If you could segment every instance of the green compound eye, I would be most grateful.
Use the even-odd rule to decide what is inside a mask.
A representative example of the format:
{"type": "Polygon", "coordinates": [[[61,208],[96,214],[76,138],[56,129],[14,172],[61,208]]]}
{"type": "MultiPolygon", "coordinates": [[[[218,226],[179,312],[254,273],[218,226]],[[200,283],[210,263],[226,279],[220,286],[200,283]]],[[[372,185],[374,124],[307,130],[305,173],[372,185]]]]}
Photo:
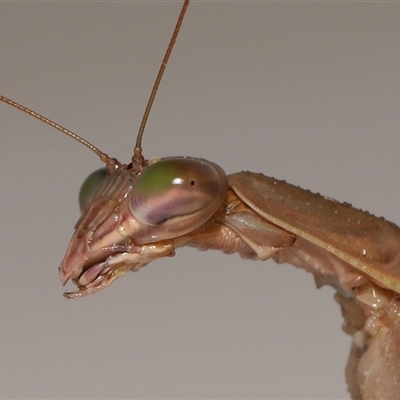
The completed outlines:
{"type": "Polygon", "coordinates": [[[79,204],[81,212],[84,211],[87,206],[92,200],[97,191],[104,180],[109,174],[106,168],[102,168],[95,171],[88,176],[83,183],[80,190],[79,195],[79,204]]]}
{"type": "Polygon", "coordinates": [[[130,201],[130,209],[133,215],[140,221],[148,225],[157,225],[176,217],[182,217],[206,210],[215,203],[221,204],[221,192],[225,193],[226,181],[225,175],[219,167],[205,160],[189,158],[177,158],[163,159],[151,165],[144,170],[133,186],[130,201]]]}

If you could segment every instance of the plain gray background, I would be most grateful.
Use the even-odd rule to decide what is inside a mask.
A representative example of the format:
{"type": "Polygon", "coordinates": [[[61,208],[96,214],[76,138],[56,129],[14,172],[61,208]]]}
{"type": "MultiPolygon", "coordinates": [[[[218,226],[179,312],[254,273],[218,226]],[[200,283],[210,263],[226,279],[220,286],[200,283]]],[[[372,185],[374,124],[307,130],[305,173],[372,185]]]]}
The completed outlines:
{"type": "MultiPolygon", "coordinates": [[[[101,163],[88,149],[5,104],[1,104],[1,158],[0,397],[137,398],[218,398],[347,399],[344,370],[351,339],[341,332],[342,319],[331,288],[315,289],[312,276],[290,266],[240,260],[239,256],[183,249],[173,258],[156,261],[136,274],[129,274],[107,290],[79,301],[64,300],[57,270],[78,216],[77,195],[82,180],[101,163]]],[[[192,155],[218,162],[228,173],[246,169],[286,180],[399,222],[400,82],[400,3],[373,2],[192,2],[152,111],[144,140],[145,156],[192,155]]],[[[145,104],[182,3],[178,2],[127,2],[13,2],[0,4],[0,92],[75,131],[111,155],[128,162],[145,104]]]]}

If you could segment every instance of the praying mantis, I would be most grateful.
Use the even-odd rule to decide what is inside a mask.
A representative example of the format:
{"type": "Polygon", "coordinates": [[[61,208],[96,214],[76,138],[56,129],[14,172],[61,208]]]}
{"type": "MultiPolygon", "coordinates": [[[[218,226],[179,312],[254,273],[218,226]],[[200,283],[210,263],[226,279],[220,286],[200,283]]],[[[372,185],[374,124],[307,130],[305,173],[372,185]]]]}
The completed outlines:
{"type": "MultiPolygon", "coordinates": [[[[279,161],[279,158],[282,157],[286,160],[284,162],[282,167],[284,170],[288,168],[288,158],[290,156],[290,150],[288,151],[287,147],[294,146],[292,147],[292,155],[299,155],[299,144],[307,139],[304,138],[302,129],[297,126],[296,137],[291,139],[294,140],[294,143],[290,143],[288,136],[284,136],[284,140],[282,138],[279,139],[283,142],[279,143],[279,140],[272,138],[273,134],[270,135],[269,132],[267,136],[269,139],[271,135],[271,144],[268,143],[267,147],[273,147],[274,149],[272,152],[269,153],[267,157],[263,152],[262,160],[260,161],[263,165],[260,164],[260,166],[254,167],[251,166],[251,163],[254,163],[254,160],[252,161],[254,150],[250,150],[250,144],[253,143],[253,149],[254,149],[254,143],[258,143],[257,140],[259,141],[261,135],[260,130],[258,128],[254,128],[258,133],[255,136],[251,138],[248,136],[249,135],[248,121],[243,119],[243,129],[240,130],[240,134],[243,135],[245,131],[245,140],[241,141],[240,144],[233,144],[234,141],[231,140],[230,132],[232,130],[232,119],[235,115],[236,112],[227,112],[223,110],[228,106],[225,102],[224,107],[221,107],[222,108],[221,114],[217,117],[222,118],[223,121],[231,121],[229,122],[229,131],[221,133],[224,140],[224,142],[220,149],[218,149],[219,146],[215,146],[215,149],[209,149],[210,143],[214,143],[216,138],[216,133],[214,133],[209,138],[211,137],[211,139],[207,139],[204,136],[198,138],[197,143],[194,143],[196,140],[193,139],[193,135],[187,134],[180,138],[184,141],[186,140],[193,143],[193,145],[187,154],[193,154],[193,155],[204,156],[210,159],[217,159],[217,157],[213,156],[214,151],[219,151],[221,155],[221,151],[223,156],[226,156],[227,149],[233,149],[235,152],[235,158],[238,164],[237,165],[233,161],[232,168],[230,168],[232,171],[244,169],[262,170],[265,173],[265,164],[267,160],[271,159],[271,168],[278,168],[278,167],[272,165],[277,163],[276,162],[279,161]],[[198,142],[205,142],[206,146],[205,146],[208,153],[198,154],[199,151],[199,145],[198,142]],[[277,157],[277,148],[280,150],[282,149],[283,152],[280,157],[277,157]],[[246,158],[246,150],[248,148],[247,154],[251,154],[251,157],[246,158]],[[285,153],[287,157],[284,157],[285,153]],[[212,139],[212,142],[209,141],[212,139]]],[[[85,158],[85,162],[87,158],[87,155],[85,149],[77,150],[75,145],[71,145],[71,150],[66,151],[65,147],[62,147],[59,157],[57,157],[57,171],[60,172],[60,170],[65,170],[67,172],[64,178],[57,175],[57,182],[61,181],[61,187],[64,183],[66,184],[71,175],[74,175],[75,173],[71,171],[70,169],[67,171],[67,166],[69,167],[78,162],[77,160],[79,157],[85,158]],[[60,165],[63,161],[61,161],[62,156],[65,155],[65,152],[68,153],[68,159],[65,161],[65,166],[63,164],[60,165]],[[74,156],[72,153],[77,154],[74,156]],[[83,151],[80,154],[79,151],[83,151]],[[71,157],[76,157],[76,159],[71,157]]],[[[321,184],[321,187],[315,188],[316,190],[323,192],[323,193],[329,193],[330,195],[343,199],[349,199],[352,203],[354,203],[363,208],[368,208],[367,204],[364,206],[363,201],[365,201],[365,197],[370,195],[371,184],[369,183],[363,186],[367,186],[363,188],[365,191],[365,194],[361,196],[363,198],[359,201],[355,198],[349,198],[348,193],[349,191],[352,192],[351,189],[347,191],[347,193],[343,193],[343,196],[340,195],[340,190],[344,188],[339,188],[338,191],[334,191],[332,187],[332,180],[330,179],[327,183],[327,189],[324,190],[323,184],[321,184]]],[[[158,151],[158,154],[176,154],[177,153],[177,144],[176,143],[168,143],[171,142],[171,133],[166,134],[162,137],[161,141],[159,137],[157,138],[160,146],[160,150],[158,151]],[[173,148],[169,150],[166,146],[172,145],[173,148]],[[163,152],[160,151],[163,150],[163,152]]],[[[30,175],[39,175],[39,173],[35,173],[34,168],[41,168],[40,165],[37,165],[39,163],[38,159],[43,158],[45,166],[42,167],[44,171],[44,168],[48,169],[49,157],[51,159],[51,156],[47,157],[42,155],[38,150],[35,151],[34,161],[28,162],[25,169],[23,171],[26,172],[27,169],[30,172],[30,175]]],[[[300,170],[299,163],[306,168],[306,172],[308,167],[308,171],[312,172],[315,171],[315,165],[321,165],[322,162],[324,163],[327,162],[327,158],[330,155],[326,153],[330,153],[330,150],[324,154],[324,156],[316,160],[319,161],[314,163],[309,158],[306,160],[307,162],[304,162],[304,160],[300,160],[296,157],[296,166],[295,168],[297,173],[297,170],[300,170]]],[[[29,147],[30,152],[32,152],[32,148],[35,148],[36,143],[36,148],[41,148],[48,146],[49,140],[56,140],[53,138],[42,142],[39,141],[44,140],[42,139],[43,133],[33,135],[33,132],[31,136],[34,136],[35,144],[30,145],[29,147]],[[39,146],[40,143],[42,144],[39,146]],[[46,145],[44,143],[47,143],[46,145]]],[[[211,120],[215,124],[207,126],[205,128],[202,127],[201,131],[212,130],[212,132],[216,132],[217,130],[221,129],[221,126],[219,124],[216,127],[215,118],[213,118],[213,112],[216,112],[211,109],[215,108],[211,103],[210,110],[208,110],[208,114],[211,115],[210,117],[211,120]]],[[[49,234],[52,237],[48,238],[49,235],[48,229],[50,228],[47,226],[54,222],[54,215],[51,217],[50,221],[44,225],[46,225],[45,233],[41,237],[45,237],[46,239],[45,247],[47,248],[49,246],[49,241],[53,243],[53,237],[57,234],[58,236],[59,232],[49,234]]],[[[42,262],[42,258],[41,259],[43,251],[42,250],[39,257],[39,264],[37,268],[34,268],[35,272],[32,276],[38,277],[38,273],[47,275],[48,272],[47,269],[41,265],[42,262]]],[[[254,108],[249,106],[247,103],[248,101],[246,96],[246,104],[244,104],[242,97],[243,97],[243,91],[239,92],[238,97],[241,101],[241,107],[243,107],[247,114],[249,113],[254,114],[255,112],[254,108]]],[[[386,208],[388,207],[385,200],[385,209],[379,210],[378,208],[374,209],[374,213],[380,215],[382,214],[388,217],[389,219],[396,220],[396,215],[393,213],[393,217],[388,213],[386,208]]],[[[128,110],[126,114],[131,117],[127,121],[126,123],[121,123],[120,131],[125,129],[127,124],[130,125],[132,119],[132,115],[128,113],[131,113],[131,103],[127,100],[125,106],[128,105],[128,110]]],[[[277,130],[277,128],[274,128],[274,124],[272,123],[272,128],[269,126],[268,122],[265,122],[265,119],[263,120],[262,125],[262,137],[265,138],[265,129],[268,127],[268,131],[271,130],[272,133],[274,130],[277,130]]],[[[60,203],[56,202],[56,205],[53,205],[57,215],[59,215],[60,212],[63,214],[67,210],[64,208],[64,202],[62,203],[63,207],[60,206],[60,203]]],[[[114,108],[110,106],[110,100],[107,98],[105,111],[102,113],[105,114],[107,112],[107,119],[111,117],[109,115],[112,114],[112,109],[114,108]]],[[[88,112],[93,112],[94,107],[93,104],[90,104],[88,108],[89,110],[85,109],[86,112],[83,112],[82,109],[80,110],[81,120],[83,120],[88,112]]],[[[285,177],[288,180],[290,181],[301,183],[301,179],[305,179],[301,176],[302,174],[299,174],[299,178],[294,177],[290,179],[282,173],[279,173],[279,176],[285,177]]],[[[375,146],[368,145],[368,140],[366,139],[365,134],[360,138],[363,139],[363,142],[367,149],[362,149],[368,153],[368,148],[373,148],[373,150],[377,151],[375,146]]],[[[281,266],[277,267],[276,266],[269,267],[257,265],[257,270],[262,268],[267,268],[268,270],[274,269],[274,270],[278,270],[278,273],[282,273],[282,270],[281,266]]],[[[264,102],[266,101],[268,103],[270,101],[273,103],[277,101],[277,98],[268,93],[266,96],[264,102]],[[273,100],[270,100],[271,97],[273,100]]],[[[47,200],[44,202],[47,209],[46,215],[51,214],[47,207],[53,207],[50,204],[49,195],[46,195],[45,198],[47,200]]],[[[289,292],[295,290],[290,286],[290,289],[286,285],[290,285],[290,279],[285,279],[285,291],[287,290],[289,292]]],[[[188,74],[188,77],[192,75],[191,71],[194,69],[187,68],[185,71],[185,68],[182,67],[178,76],[182,75],[182,69],[188,74]]],[[[114,143],[118,141],[116,140],[118,131],[119,130],[115,130],[116,133],[113,133],[112,145],[115,145],[117,149],[118,143],[114,143]]],[[[267,303],[268,304],[268,301],[271,301],[267,299],[270,298],[271,294],[269,293],[269,296],[266,296],[262,302],[262,308],[265,309],[267,303]]],[[[177,86],[171,87],[171,90],[175,92],[178,90],[180,92],[183,91],[183,85],[181,87],[179,83],[177,86]]],[[[373,191],[375,192],[375,187],[380,187],[378,185],[383,184],[383,182],[378,182],[381,179],[381,173],[378,174],[377,179],[374,180],[377,181],[377,186],[375,186],[375,182],[373,191]]],[[[265,117],[265,113],[267,113],[269,105],[268,106],[265,105],[265,102],[262,107],[260,107],[260,112],[263,112],[265,117]]],[[[186,261],[186,267],[190,267],[190,269],[195,269],[196,267],[193,266],[193,262],[191,258],[190,261],[186,261]]],[[[253,86],[259,86],[259,80],[256,79],[252,85],[248,85],[254,91],[254,89],[258,89],[253,86]]],[[[33,246],[36,250],[38,248],[43,249],[43,239],[39,241],[39,244],[33,246]]],[[[343,176],[351,173],[348,172],[348,169],[344,169],[342,173],[340,171],[336,174],[340,176],[341,175],[343,176]]],[[[165,119],[166,119],[167,115],[162,115],[163,118],[163,123],[159,131],[162,131],[166,125],[165,119]]],[[[71,205],[69,204],[65,206],[65,207],[71,207],[71,210],[73,209],[72,204],[74,198],[74,193],[71,193],[71,201],[70,201],[71,205]]],[[[210,94],[211,92],[205,92],[204,100],[210,101],[210,94]]],[[[33,176],[30,176],[31,180],[29,180],[29,184],[23,187],[32,187],[30,185],[35,185],[32,183],[32,179],[37,178],[33,176]]],[[[107,148],[107,151],[109,154],[115,154],[120,151],[120,149],[113,152],[112,149],[107,148]]],[[[386,123],[387,123],[387,117],[390,115],[389,111],[387,111],[387,114],[381,115],[382,121],[386,117],[386,123]]],[[[135,285],[135,290],[130,289],[129,296],[131,296],[137,290],[137,287],[139,284],[135,285]]],[[[29,101],[24,101],[24,105],[25,103],[36,110],[38,109],[38,107],[34,107],[29,101]]],[[[329,141],[333,139],[327,133],[326,136],[324,136],[324,140],[329,141]]],[[[37,225],[42,224],[43,222],[42,219],[35,224],[35,233],[38,228],[37,225]]],[[[268,336],[268,331],[270,329],[268,324],[268,330],[267,327],[264,328],[263,331],[266,336],[268,336]]],[[[20,140],[21,143],[23,141],[24,147],[26,145],[26,135],[23,136],[23,138],[20,140]]],[[[387,145],[384,147],[387,150],[393,151],[393,148],[391,149],[391,146],[396,146],[392,143],[388,148],[387,145]]],[[[340,150],[343,145],[343,139],[339,142],[339,144],[336,144],[340,150]]],[[[339,334],[337,327],[340,322],[336,322],[335,324],[335,333],[339,334]]],[[[32,214],[34,214],[36,211],[33,212],[32,209],[26,218],[32,218],[32,214]]],[[[195,101],[191,98],[190,101],[188,100],[183,102],[185,106],[191,102],[195,101]]],[[[178,263],[178,258],[174,258],[172,264],[175,266],[178,263]]],[[[48,192],[52,193],[52,197],[54,192],[54,181],[51,181],[51,184],[53,191],[48,192]]],[[[386,151],[384,157],[386,162],[390,164],[390,161],[387,159],[387,153],[389,153],[386,151]]],[[[201,86],[196,94],[197,96],[200,96],[202,92],[201,86]]],[[[315,138],[318,140],[320,138],[321,133],[319,132],[316,134],[315,138]]],[[[141,111],[144,103],[144,101],[141,102],[138,107],[141,111]]],[[[64,230],[65,224],[57,228],[57,230],[64,230]]],[[[324,171],[324,174],[321,175],[323,180],[326,180],[326,172],[324,171]]],[[[268,63],[270,62],[270,58],[274,58],[274,55],[268,55],[268,63]]],[[[345,179],[342,177],[339,180],[341,186],[343,185],[343,180],[345,179]]],[[[229,258],[229,266],[235,261],[231,260],[233,257],[229,258]]],[[[392,196],[388,195],[389,198],[391,197],[395,199],[397,194],[394,193],[392,196]]],[[[138,279],[140,275],[144,273],[144,271],[134,277],[135,279],[138,279]]],[[[134,307],[134,304],[129,303],[130,304],[130,312],[133,311],[131,310],[134,307]]],[[[21,131],[26,131],[31,129],[30,128],[21,128],[21,131]]],[[[262,64],[265,69],[268,70],[268,64],[262,64]]],[[[392,131],[388,137],[390,139],[390,137],[396,136],[394,134],[392,131]]],[[[36,234],[30,236],[29,242],[31,243],[33,236],[36,236],[36,234]]],[[[298,282],[297,283],[298,275],[296,275],[295,281],[296,285],[293,286],[297,286],[298,282]]],[[[347,350],[344,352],[343,358],[342,358],[342,364],[346,356],[345,354],[347,350]]],[[[299,386],[295,387],[294,390],[297,390],[296,393],[299,393],[299,386]]],[[[182,115],[186,113],[182,113],[180,109],[179,112],[175,115],[182,115]]],[[[211,75],[216,79],[221,77],[218,75],[211,75]]],[[[271,171],[271,175],[278,175],[275,171],[271,171]]],[[[286,357],[290,359],[293,358],[285,352],[286,357]]],[[[152,119],[154,115],[156,115],[158,112],[153,110],[152,119]]],[[[119,109],[119,107],[116,107],[118,109],[118,113],[122,114],[122,110],[119,109]]],[[[367,157],[370,165],[371,165],[371,157],[367,157]]],[[[283,307],[285,315],[288,307],[283,307]]],[[[89,172],[94,167],[91,165],[87,172],[89,172]]],[[[371,169],[368,170],[368,166],[367,166],[367,171],[369,171],[368,175],[371,175],[371,169]]],[[[84,177],[88,173],[84,172],[82,173],[82,177],[84,177]]],[[[68,233],[65,233],[64,243],[68,235],[68,233]]],[[[50,284],[46,285],[46,290],[49,290],[50,284]]],[[[184,35],[181,35],[179,40],[181,42],[184,35]]],[[[16,128],[14,127],[12,129],[13,132],[17,132],[16,128]]],[[[237,388],[235,393],[242,393],[237,388]]],[[[241,264],[241,268],[247,268],[248,267],[241,264]]],[[[313,296],[320,295],[314,292],[312,293],[313,296]]],[[[240,59],[240,57],[235,57],[236,62],[240,59]]],[[[14,154],[17,154],[11,151],[12,157],[15,157],[14,154]]],[[[34,97],[42,98],[42,95],[38,95],[34,97]]],[[[98,136],[99,134],[97,131],[93,135],[98,136]]],[[[202,124],[208,123],[202,119],[202,124]]],[[[357,153],[357,158],[363,157],[357,153]]],[[[312,185],[307,183],[307,187],[312,187],[312,185]]],[[[243,390],[243,396],[246,396],[246,392],[243,390]]],[[[291,396],[287,394],[282,394],[281,396],[291,396]]],[[[45,128],[41,127],[38,129],[41,131],[45,128]]],[[[125,143],[122,144],[122,147],[126,148],[125,143]]],[[[253,393],[267,393],[267,392],[253,392],[253,393]]],[[[379,137],[379,141],[382,141],[382,136],[379,137]]],[[[216,263],[216,261],[212,261],[210,257],[211,263],[216,263]]],[[[312,396],[310,394],[305,394],[304,396],[312,396]]],[[[212,257],[218,257],[217,255],[213,254],[212,257]]],[[[243,56],[243,53],[241,54],[239,53],[243,58],[247,58],[243,56]]],[[[226,74],[226,68],[222,69],[226,74]]],[[[380,130],[380,135],[385,134],[385,132],[382,133],[380,130]]],[[[368,138],[372,137],[373,139],[375,136],[367,136],[368,138]]],[[[74,211],[71,211],[71,215],[74,215],[74,211]]],[[[218,264],[226,261],[218,261],[218,264]]],[[[113,286],[114,292],[119,289],[116,289],[113,286]]],[[[318,369],[321,368],[318,361],[318,369]]],[[[308,389],[305,390],[312,390],[310,388],[310,383],[308,389]]],[[[232,88],[233,94],[236,90],[232,88]]],[[[51,115],[53,119],[59,120],[51,115]]],[[[91,141],[96,142],[95,139],[91,139],[91,141]]],[[[352,160],[354,159],[354,153],[352,155],[352,160]]],[[[22,206],[20,208],[26,207],[26,204],[22,206]]],[[[29,261],[32,257],[32,253],[30,255],[29,261]]],[[[202,262],[201,265],[204,266],[205,262],[202,262]]],[[[194,14],[196,11],[191,11],[192,14],[194,14]]],[[[243,16],[240,19],[243,23],[243,16]]],[[[146,39],[146,42],[149,42],[150,39],[146,39]]],[[[70,124],[68,123],[63,124],[69,126],[70,124]]],[[[356,149],[359,150],[359,146],[356,146],[356,149]]],[[[355,161],[352,161],[352,166],[355,163],[355,161]]],[[[204,254],[201,254],[201,257],[205,257],[204,254]]],[[[19,282],[22,282],[22,278],[19,279],[19,282]]],[[[170,66],[170,71],[174,68],[170,66]]],[[[81,91],[81,87],[76,90],[81,91]]],[[[161,100],[157,99],[156,106],[157,107],[157,102],[161,100]]],[[[167,100],[169,105],[171,100],[167,100]]],[[[16,197],[12,197],[14,202],[16,197]]],[[[223,10],[224,14],[226,12],[226,9],[223,10]]],[[[312,88],[308,87],[309,92],[312,88]]],[[[202,101],[199,102],[199,105],[203,103],[202,101]]],[[[6,163],[6,166],[10,165],[9,163],[6,163]]],[[[329,331],[329,336],[331,334],[331,330],[329,331]]],[[[309,391],[304,393],[313,393],[309,391]]],[[[185,130],[183,128],[180,128],[182,131],[185,130]]],[[[15,255],[14,255],[14,263],[15,264],[15,255]]],[[[327,359],[331,360],[332,356],[327,359]]],[[[186,22],[189,26],[190,22],[186,22]]],[[[95,71],[94,67],[91,71],[95,71]]],[[[294,108],[294,112],[296,112],[296,108],[294,108]]],[[[190,117],[188,116],[187,119],[190,120],[190,117]]],[[[93,129],[92,125],[89,129],[93,129]]],[[[74,128],[74,130],[78,131],[78,129],[74,128]]],[[[146,150],[146,154],[148,154],[148,150],[146,150]]],[[[191,257],[193,257],[193,253],[191,253],[191,257]]],[[[46,266],[49,262],[45,262],[46,266]]],[[[17,268],[13,269],[13,273],[17,268]]],[[[329,341],[330,344],[332,343],[332,340],[329,341]]],[[[335,123],[337,125],[338,123],[336,120],[335,123]]],[[[2,133],[2,138],[5,135],[2,133]]],[[[261,147],[257,144],[256,147],[261,147]]],[[[51,153],[54,158],[54,153],[51,153]]],[[[343,154],[341,154],[341,157],[344,157],[343,154]]],[[[255,272],[248,272],[245,273],[253,273],[255,272]]],[[[279,292],[282,292],[282,289],[279,290],[279,292]]],[[[287,317],[290,320],[291,318],[289,316],[287,317]]],[[[243,71],[240,75],[242,77],[243,71]]],[[[19,143],[19,147],[21,147],[21,144],[19,143]]],[[[387,187],[385,193],[387,194],[387,187]]],[[[26,276],[26,272],[24,270],[25,276],[26,276]]],[[[335,351],[331,351],[331,353],[334,353],[335,351]]],[[[179,57],[179,56],[174,55],[175,57],[179,57]]],[[[161,96],[163,91],[160,92],[161,96]]],[[[273,113],[271,112],[270,118],[273,113]]],[[[254,267],[250,267],[250,263],[249,268],[254,268],[254,267]]],[[[128,280],[132,281],[133,278],[128,280]]],[[[163,18],[167,18],[163,15],[163,18]]],[[[196,65],[196,62],[194,62],[194,65],[196,65]]],[[[207,72],[211,72],[208,69],[207,72]]],[[[66,78],[66,81],[70,81],[66,78]]],[[[42,90],[45,90],[45,88],[42,88],[42,90]]],[[[278,89],[278,95],[280,93],[278,89]]],[[[232,93],[229,90],[228,93],[232,93]]],[[[19,98],[16,95],[15,98],[19,98]]],[[[76,107],[76,103],[73,104],[76,107]]],[[[138,112],[138,115],[140,114],[140,111],[138,112]]],[[[304,126],[308,126],[304,123],[304,126]]],[[[283,131],[280,128],[279,131],[283,131]]],[[[311,150],[313,150],[313,147],[311,147],[311,150]]],[[[53,170],[56,170],[55,166],[53,170]]],[[[54,199],[51,199],[52,203],[54,199]]],[[[307,276],[308,280],[310,276],[307,276]]],[[[298,301],[297,297],[295,301],[298,301]]],[[[273,391],[268,393],[274,393],[273,391]]],[[[327,393],[323,391],[321,393],[327,393]]],[[[224,19],[221,17],[220,20],[224,19]]],[[[176,130],[179,131],[178,127],[176,130]]],[[[220,165],[222,162],[219,161],[220,165]]],[[[185,73],[183,73],[185,78],[185,73]]],[[[193,93],[191,93],[193,98],[193,93]]],[[[320,167],[318,169],[323,169],[320,167]]],[[[311,285],[310,285],[310,290],[311,290],[311,285]]],[[[103,313],[102,313],[102,318],[103,318],[103,313]]],[[[280,396],[280,395],[275,395],[275,396],[280,396]]],[[[174,19],[171,17],[171,20],[174,19]]],[[[215,82],[212,85],[215,85],[215,82]]],[[[270,87],[267,88],[270,90],[270,87]]],[[[167,94],[164,94],[165,97],[167,94]]],[[[235,101],[232,102],[235,104],[235,101]]],[[[75,121],[75,118],[72,119],[75,121]]],[[[303,133],[306,135],[306,132],[303,133]]],[[[157,151],[154,152],[157,154],[157,151]]],[[[361,190],[359,187],[358,190],[361,190]]],[[[274,120],[276,124],[276,120],[274,120]]],[[[97,128],[93,130],[97,130],[97,128]]],[[[145,140],[147,140],[147,136],[145,140]]],[[[364,172],[363,174],[367,174],[364,172]]],[[[378,190],[378,192],[382,192],[378,190]]],[[[285,347],[287,344],[285,343],[285,347]]],[[[322,396],[322,394],[318,396],[322,396]]],[[[139,117],[135,118],[138,119],[139,117]]],[[[78,165],[74,166],[77,167],[78,165]]],[[[216,62],[216,64],[219,64],[216,62]]],[[[165,85],[165,83],[162,84],[165,85]]],[[[50,91],[50,89],[47,90],[50,91]]],[[[129,96],[131,93],[129,93],[129,96]]],[[[218,101],[215,100],[218,103],[218,101]]],[[[300,101],[298,102],[300,104],[300,101]]],[[[329,111],[332,112],[332,110],[329,111]]],[[[42,112],[45,113],[45,111],[42,112]]],[[[349,122],[346,120],[346,122],[349,122]]],[[[392,125],[388,124],[389,125],[392,126],[392,125]]],[[[348,129],[351,130],[351,128],[348,129]]],[[[375,156],[377,157],[375,153],[375,156]]],[[[270,173],[268,170],[268,173],[270,173]]],[[[8,187],[12,185],[7,186],[8,187]]],[[[19,230],[17,232],[20,232],[19,230]]],[[[197,269],[202,267],[199,267],[197,269]]],[[[269,366],[271,363],[269,363],[269,366]]]]}

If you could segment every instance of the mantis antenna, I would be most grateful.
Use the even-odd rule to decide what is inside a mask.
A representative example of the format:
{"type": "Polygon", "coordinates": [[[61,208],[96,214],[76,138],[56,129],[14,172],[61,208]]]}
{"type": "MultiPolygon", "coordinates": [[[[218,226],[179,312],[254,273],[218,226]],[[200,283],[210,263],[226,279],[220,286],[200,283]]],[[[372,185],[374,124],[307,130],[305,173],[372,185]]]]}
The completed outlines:
{"type": "MultiPolygon", "coordinates": [[[[145,110],[142,119],[138,133],[132,159],[132,165],[139,165],[139,169],[143,165],[144,161],[141,144],[146,123],[158,88],[177,37],[187,8],[190,0],[185,0],[183,5],[171,39],[161,65],[154,84],[145,110]]],[[[108,155],[100,150],[89,142],[73,132],[36,112],[12,100],[0,95],[0,100],[34,117],[76,140],[87,147],[97,155],[101,160],[107,164],[111,163],[114,164],[116,160],[111,159],[108,155]]]]}
{"type": "Polygon", "coordinates": [[[143,136],[146,123],[160,83],[168,61],[180,29],[187,8],[190,0],[185,0],[180,13],[173,33],[169,44],[165,54],[158,73],[149,98],[146,108],[144,112],[139,130],[137,135],[136,144],[134,149],[134,153],[132,159],[132,164],[138,163],[142,164],[144,160],[142,153],[142,149],[141,144],[143,136]]]}
{"type": "Polygon", "coordinates": [[[91,150],[98,155],[101,160],[106,163],[110,160],[109,156],[101,151],[96,147],[89,142],[84,139],[66,128],[39,114],[20,104],[15,102],[12,100],[0,95],[0,100],[28,114],[53,127],[54,128],[71,137],[87,147],[91,150]]]}

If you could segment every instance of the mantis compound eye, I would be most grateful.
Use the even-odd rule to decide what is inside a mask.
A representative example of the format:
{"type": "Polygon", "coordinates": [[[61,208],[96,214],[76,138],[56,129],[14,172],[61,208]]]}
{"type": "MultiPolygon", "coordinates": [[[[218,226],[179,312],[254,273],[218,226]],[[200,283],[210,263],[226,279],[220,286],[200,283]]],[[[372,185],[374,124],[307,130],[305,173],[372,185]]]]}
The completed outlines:
{"type": "Polygon", "coordinates": [[[225,174],[219,166],[203,159],[173,157],[162,159],[146,168],[134,183],[130,200],[130,211],[139,221],[148,225],[157,225],[165,223],[171,220],[191,218],[197,226],[209,218],[219,207],[223,202],[227,188],[227,179],[225,174]]]}
{"type": "Polygon", "coordinates": [[[85,180],[82,185],[80,189],[79,196],[79,204],[81,212],[84,211],[87,206],[92,200],[97,191],[104,180],[109,174],[107,168],[100,168],[89,175],[85,180]]]}

